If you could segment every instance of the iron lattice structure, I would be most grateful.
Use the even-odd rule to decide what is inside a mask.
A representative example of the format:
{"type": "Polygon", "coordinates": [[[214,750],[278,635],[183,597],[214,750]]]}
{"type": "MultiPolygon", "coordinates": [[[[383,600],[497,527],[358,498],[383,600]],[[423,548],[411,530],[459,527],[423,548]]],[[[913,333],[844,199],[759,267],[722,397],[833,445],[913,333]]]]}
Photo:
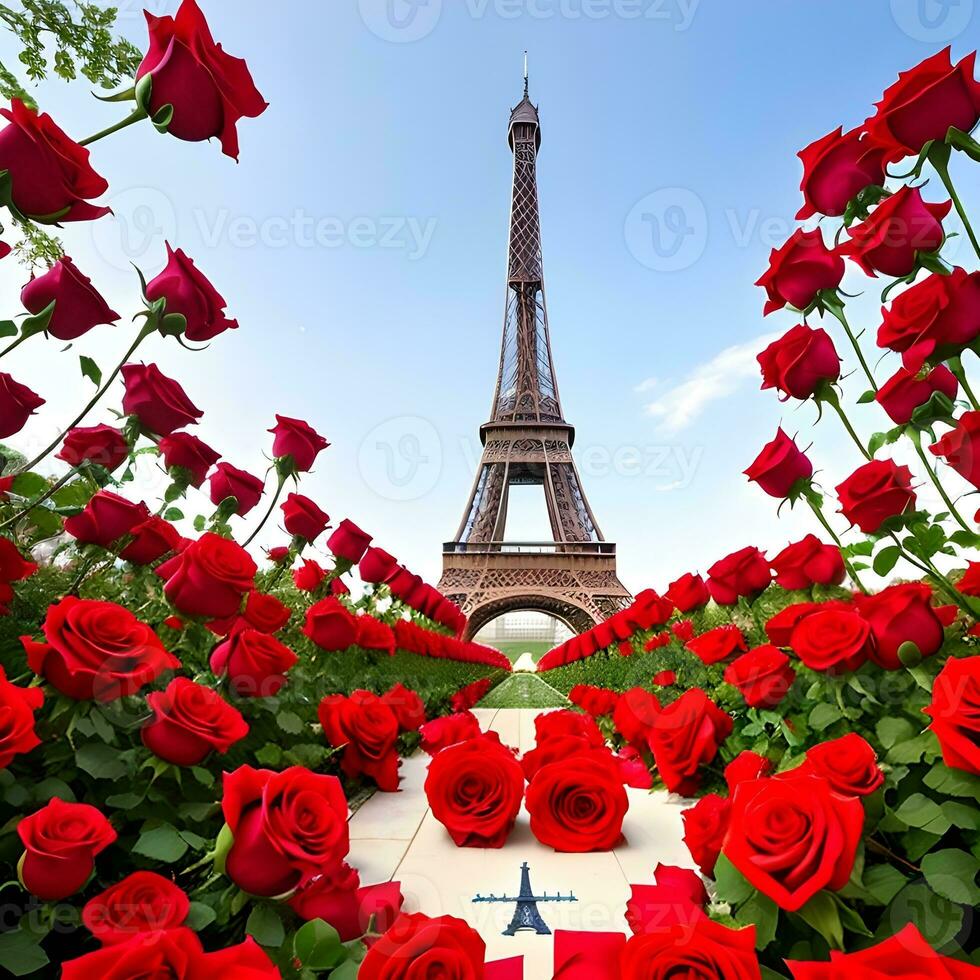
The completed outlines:
{"type": "Polygon", "coordinates": [[[477,903],[515,903],[515,911],[511,922],[502,935],[513,936],[522,931],[532,931],[539,935],[551,935],[551,930],[544,921],[537,907],[538,903],[566,903],[579,901],[571,891],[567,896],[546,894],[539,896],[535,895],[530,884],[528,863],[524,862],[522,866],[522,872],[520,892],[517,896],[482,896],[479,892],[472,902],[477,903]]]}
{"type": "Polygon", "coordinates": [[[498,615],[517,609],[536,609],[556,616],[578,632],[584,632],[627,604],[631,597],[617,577],[615,544],[605,541],[589,505],[571,452],[575,433],[562,410],[551,348],[544,283],[536,170],[541,133],[537,108],[530,102],[525,79],[524,97],[511,113],[508,138],[513,154],[513,179],[503,340],[490,420],[480,428],[483,452],[469,502],[454,540],[445,545],[440,590],[459,604],[469,618],[468,637],[498,615]],[[540,486],[544,493],[552,536],[549,542],[517,542],[505,540],[509,490],[514,485],[540,486]]]}

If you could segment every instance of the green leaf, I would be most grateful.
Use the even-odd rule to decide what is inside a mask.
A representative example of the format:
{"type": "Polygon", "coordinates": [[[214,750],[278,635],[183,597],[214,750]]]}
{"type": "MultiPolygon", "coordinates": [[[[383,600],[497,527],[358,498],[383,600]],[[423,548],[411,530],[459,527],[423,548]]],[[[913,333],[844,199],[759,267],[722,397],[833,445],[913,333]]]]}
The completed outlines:
{"type": "Polygon", "coordinates": [[[876,733],[880,742],[886,750],[901,742],[905,741],[915,735],[916,731],[911,722],[903,718],[886,717],[879,720],[876,727],[876,733]]]}
{"type": "Polygon", "coordinates": [[[927,751],[935,748],[936,744],[932,732],[924,732],[914,738],[896,743],[887,753],[887,761],[892,764],[907,764],[920,762],[927,751]]]}
{"type": "Polygon", "coordinates": [[[79,747],[75,753],[76,763],[80,769],[97,779],[119,780],[127,775],[128,767],[124,760],[120,758],[119,750],[102,742],[90,742],[79,747]]]}
{"type": "Polygon", "coordinates": [[[811,728],[817,731],[823,731],[842,717],[841,712],[837,705],[825,703],[818,703],[809,714],[809,724],[811,728]]]}
{"type": "Polygon", "coordinates": [[[216,920],[216,911],[210,906],[202,902],[190,902],[189,912],[185,924],[189,928],[196,932],[200,932],[216,920]]]}
{"type": "Polygon", "coordinates": [[[13,930],[0,935],[0,963],[14,976],[26,976],[48,965],[49,959],[44,949],[40,946],[38,937],[22,930],[13,930]]]}
{"type": "Polygon", "coordinates": [[[272,907],[263,903],[255,906],[252,910],[246,923],[245,930],[247,934],[252,936],[259,945],[271,948],[278,948],[285,939],[285,930],[281,919],[272,907]]]}
{"type": "Polygon", "coordinates": [[[339,964],[345,955],[345,951],[335,928],[321,919],[314,919],[304,924],[296,933],[293,942],[293,950],[296,957],[306,968],[318,971],[329,969],[339,964]]]}
{"type": "Polygon", "coordinates": [[[862,881],[863,888],[883,905],[887,905],[906,884],[908,880],[899,870],[888,864],[880,864],[866,869],[862,881]]]}
{"type": "Polygon", "coordinates": [[[16,475],[11,488],[13,493],[26,498],[32,498],[47,492],[49,488],[49,481],[39,474],[31,472],[16,475]]]}
{"type": "Polygon", "coordinates": [[[736,921],[743,926],[756,925],[756,946],[757,950],[763,950],[772,942],[775,937],[778,921],[779,910],[777,905],[770,899],[757,890],[746,902],[739,907],[736,921]]]}
{"type": "Polygon", "coordinates": [[[909,827],[921,829],[934,834],[943,834],[950,828],[951,822],[937,803],[922,794],[913,794],[901,803],[895,811],[895,816],[909,827]]]}
{"type": "Polygon", "coordinates": [[[963,908],[939,896],[923,882],[919,881],[903,888],[888,907],[876,932],[876,936],[883,939],[893,935],[897,927],[912,922],[934,949],[941,949],[956,937],[963,925],[963,908]]]}
{"type": "Polygon", "coordinates": [[[876,393],[873,389],[869,389],[861,394],[857,401],[858,404],[868,404],[875,401],[876,393]]]}
{"type": "Polygon", "coordinates": [[[926,775],[923,781],[926,786],[940,793],[951,796],[970,797],[980,802],[980,777],[964,771],[951,768],[938,761],[926,775]]]}
{"type": "Polygon", "coordinates": [[[164,511],[163,517],[165,520],[173,522],[182,520],[184,517],[184,513],[179,508],[171,507],[164,511]]]}
{"type": "Polygon", "coordinates": [[[838,904],[830,893],[826,891],[821,891],[816,894],[796,913],[809,925],[824,938],[832,949],[843,950],[843,928],[840,917],[838,904]]]}
{"type": "Polygon", "coordinates": [[[719,897],[724,901],[734,906],[746,901],[753,894],[754,888],[744,877],[725,854],[720,854],[715,867],[714,875],[719,897]]]}
{"type": "Polygon", "coordinates": [[[873,561],[873,571],[880,576],[885,576],[889,574],[895,566],[901,556],[901,549],[897,546],[889,546],[878,552],[873,561]]]}
{"type": "Polygon", "coordinates": [[[82,375],[90,379],[97,388],[102,384],[102,371],[96,363],[91,357],[82,354],[79,358],[80,366],[82,375]]]}
{"type": "Polygon", "coordinates": [[[188,849],[188,845],[173,826],[169,824],[164,824],[150,830],[144,831],[140,836],[133,848],[133,852],[166,863],[174,863],[182,857],[188,849]]]}
{"type": "Polygon", "coordinates": [[[948,801],[941,804],[942,813],[952,825],[963,830],[980,830],[980,809],[960,802],[948,801]]]}
{"type": "Polygon", "coordinates": [[[922,860],[921,867],[929,886],[939,895],[951,901],[970,906],[976,906],[980,901],[980,890],[976,883],[976,876],[980,868],[980,861],[970,853],[957,849],[944,849],[927,854],[922,860]]]}
{"type": "Polygon", "coordinates": [[[18,332],[17,324],[11,320],[0,321],[0,337],[9,337],[16,336],[18,332]]]}
{"type": "Polygon", "coordinates": [[[274,743],[267,743],[255,752],[256,761],[265,766],[277,766],[281,760],[282,756],[282,752],[278,745],[274,743]]]}
{"type": "Polygon", "coordinates": [[[277,722],[280,728],[285,732],[289,734],[298,734],[303,731],[303,723],[299,716],[292,711],[284,710],[277,715],[277,722]]]}

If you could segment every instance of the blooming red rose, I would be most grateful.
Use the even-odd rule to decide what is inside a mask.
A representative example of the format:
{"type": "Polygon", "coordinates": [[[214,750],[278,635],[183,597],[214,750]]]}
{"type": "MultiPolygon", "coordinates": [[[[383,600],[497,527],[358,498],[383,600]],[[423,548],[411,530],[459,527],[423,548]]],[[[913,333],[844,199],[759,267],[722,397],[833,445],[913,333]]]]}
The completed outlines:
{"type": "Polygon", "coordinates": [[[0,667],[0,771],[7,768],[16,755],[27,753],[41,743],[36,733],[34,713],[42,707],[44,696],[40,688],[36,687],[24,688],[16,686],[8,681],[2,667],[0,667]]]}
{"type": "Polygon", "coordinates": [[[243,597],[253,589],[257,566],[247,552],[235,542],[207,531],[196,542],[192,542],[178,554],[157,568],[155,573],[165,580],[164,591],[168,600],[184,615],[216,619],[227,617],[240,610],[243,597]]]}
{"type": "Polygon", "coordinates": [[[387,552],[377,547],[369,547],[359,562],[359,572],[363,581],[368,583],[377,584],[385,582],[393,575],[397,568],[397,560],[387,552]]]}
{"type": "Polygon", "coordinates": [[[227,675],[232,687],[241,697],[267,697],[275,695],[286,682],[286,674],[298,661],[296,654],[273,636],[253,628],[242,628],[234,631],[223,641],[215,647],[210,659],[211,671],[217,675],[227,675]]]}
{"type": "Polygon", "coordinates": [[[355,644],[357,632],[357,620],[340,601],[332,595],[319,601],[307,611],[303,633],[318,646],[328,652],[344,650],[355,644]]]}
{"type": "Polygon", "coordinates": [[[205,18],[194,0],[183,0],[175,16],[157,17],[145,11],[149,34],[149,47],[136,73],[137,81],[147,75],[153,80],[147,110],[154,115],[168,105],[173,107],[173,115],[166,130],[180,140],[201,141],[219,137],[225,154],[238,160],[239,145],[236,125],[242,117],[259,117],[268,106],[255,86],[245,61],[228,54],[214,41],[205,18]]]}
{"type": "Polygon", "coordinates": [[[686,613],[703,607],[710,599],[710,594],[704,581],[701,576],[693,573],[686,573],[670,584],[665,594],[666,598],[675,605],[679,612],[686,613]]]}
{"type": "Polygon", "coordinates": [[[864,123],[871,142],[885,151],[889,162],[917,155],[930,140],[944,140],[951,126],[969,134],[980,118],[980,84],[974,78],[975,51],[970,53],[953,67],[948,46],[909,70],[900,73],[897,81],[885,91],[880,102],[875,103],[877,112],[864,123]]]}
{"type": "Polygon", "coordinates": [[[279,773],[243,766],[233,772],[224,774],[223,815],[234,840],[226,861],[226,873],[243,891],[260,896],[281,896],[307,884],[316,876],[339,866],[349,851],[348,806],[341,784],[337,777],[317,774],[296,765],[279,773]]]}
{"type": "Polygon", "coordinates": [[[932,253],[943,244],[945,234],[942,222],[952,206],[951,200],[937,205],[922,201],[920,190],[906,185],[879,204],[866,220],[849,228],[850,237],[838,247],[839,255],[851,257],[868,276],[875,276],[879,272],[898,278],[906,276],[915,269],[917,252],[932,253]]]}
{"type": "Polygon", "coordinates": [[[478,719],[467,710],[442,717],[425,723],[420,727],[421,747],[429,756],[434,756],[443,749],[449,746],[480,735],[481,731],[478,719]]]}
{"type": "Polygon", "coordinates": [[[897,670],[903,667],[899,651],[904,642],[914,643],[922,657],[930,657],[939,650],[944,640],[943,624],[932,605],[933,593],[929,585],[919,582],[893,585],[874,595],[861,595],[854,597],[858,612],[869,623],[875,643],[870,653],[871,659],[880,666],[889,670],[897,670]]]}
{"type": "Polygon", "coordinates": [[[364,555],[373,537],[364,532],[350,520],[344,519],[327,541],[327,546],[337,558],[348,561],[352,564],[358,563],[364,555]]]}
{"type": "Polygon", "coordinates": [[[707,665],[718,663],[738,652],[744,652],[749,648],[739,627],[733,624],[726,624],[710,630],[692,639],[685,644],[685,648],[695,655],[707,665]]]}
{"type": "Polygon", "coordinates": [[[433,815],[446,829],[457,847],[501,848],[514,827],[524,793],[524,771],[512,752],[497,740],[484,736],[478,736],[443,749],[431,761],[424,787],[433,815]]]}
{"type": "Polygon", "coordinates": [[[317,590],[324,580],[327,573],[325,569],[315,561],[311,559],[304,559],[302,565],[294,569],[292,578],[297,589],[311,593],[317,590]]]}
{"type": "Polygon", "coordinates": [[[33,641],[30,637],[22,637],[29,667],[63,694],[76,700],[108,701],[134,693],[165,671],[179,667],[180,661],[165,650],[162,642],[151,628],[138,620],[128,609],[111,602],[81,599],[69,595],[48,607],[43,626],[46,643],[33,641]]]}
{"type": "Polygon", "coordinates": [[[786,498],[799,481],[809,479],[813,473],[813,467],[807,456],[797,447],[795,439],[785,434],[782,429],[778,427],[776,435],[772,441],[765,445],[755,460],[744,472],[750,481],[755,482],[768,494],[777,498],[786,498]]]}
{"type": "Polygon", "coordinates": [[[535,748],[527,751],[522,755],[521,763],[526,780],[532,781],[540,769],[582,751],[598,750],[611,755],[602,737],[596,742],[584,734],[575,734],[570,731],[566,734],[560,734],[538,739],[535,748]]]}
{"type": "Polygon", "coordinates": [[[55,307],[45,328],[45,332],[62,341],[71,341],[86,333],[97,325],[113,323],[119,319],[119,314],[110,309],[103,297],[94,289],[89,278],[82,274],[67,255],[58,260],[44,275],[33,278],[22,289],[21,302],[31,315],[39,315],[54,301],[55,307]]]}
{"type": "Polygon", "coordinates": [[[830,337],[825,330],[801,324],[790,329],[785,335],[769,344],[757,357],[763,378],[762,390],[774,388],[787,398],[808,399],[824,384],[838,380],[840,373],[840,358],[830,337]]]}
{"type": "Polygon", "coordinates": [[[719,746],[732,733],[733,725],[732,717],[720,708],[700,689],[692,688],[661,711],[654,722],[649,743],[661,778],[669,791],[690,796],[700,785],[700,766],[710,763],[716,756],[719,746]]]}
{"type": "Polygon", "coordinates": [[[117,839],[117,834],[105,816],[96,807],[85,804],[64,802],[55,796],[42,808],[23,818],[17,825],[17,833],[25,849],[19,868],[20,879],[27,890],[43,901],[59,901],[80,890],[93,872],[95,857],[117,839]]]}
{"type": "Polygon", "coordinates": [[[696,977],[700,980],[762,980],[756,948],[756,927],[752,926],[735,930],[702,916],[693,921],[689,920],[632,937],[621,952],[620,967],[623,978],[649,978],[696,977]]]}
{"type": "Polygon", "coordinates": [[[0,438],[6,438],[19,432],[39,407],[45,403],[45,399],[41,398],[28,387],[19,383],[6,373],[0,373],[0,438]]]}
{"type": "Polygon", "coordinates": [[[980,655],[960,659],[950,657],[934,682],[931,704],[923,710],[932,720],[929,727],[937,737],[947,766],[980,775],[980,655]]]}
{"type": "Polygon", "coordinates": [[[703,910],[709,899],[703,881],[697,873],[689,869],[658,864],[654,872],[655,885],[631,885],[631,896],[627,903],[626,920],[634,935],[641,935],[680,924],[692,924],[697,920],[705,918],[703,910]]]}
{"type": "Polygon", "coordinates": [[[773,769],[773,764],[771,760],[754,752],[746,750],[741,752],[734,760],[725,767],[724,772],[725,780],[731,795],[739,783],[749,780],[764,778],[770,775],[773,769]]]}
{"type": "Polygon", "coordinates": [[[890,460],[872,460],[859,468],[835,488],[842,507],[840,511],[853,525],[858,526],[864,533],[873,533],[879,530],[886,520],[900,515],[915,506],[916,496],[911,483],[912,474],[907,466],[897,464],[890,460]]]}
{"type": "Polygon", "coordinates": [[[154,515],[130,529],[132,540],[120,553],[120,557],[135,564],[148,565],[178,548],[182,540],[182,536],[177,529],[163,518],[154,515]]]}
{"type": "Polygon", "coordinates": [[[39,113],[17,99],[12,99],[10,110],[0,109],[0,113],[9,123],[0,133],[0,170],[9,170],[13,205],[24,215],[35,220],[65,222],[97,219],[111,210],[88,202],[108,191],[108,184],[89,164],[89,151],[68,137],[46,113],[39,113]]]}
{"type": "Polygon", "coordinates": [[[705,876],[712,877],[728,826],[731,806],[730,800],[714,794],[704,795],[693,807],[681,811],[684,830],[683,839],[693,859],[705,876]]]}
{"type": "Polygon", "coordinates": [[[330,518],[314,501],[303,495],[296,493],[290,493],[281,507],[284,517],[284,525],[287,532],[292,535],[300,537],[311,543],[327,528],[330,518]]]}
{"type": "Polygon", "coordinates": [[[810,534],[799,541],[790,544],[771,560],[777,584],[786,590],[800,590],[807,589],[816,584],[825,585],[839,585],[845,578],[845,568],[839,547],[823,543],[814,535],[810,534]]]}
{"type": "Polygon", "coordinates": [[[802,662],[812,670],[837,674],[856,671],[871,655],[874,643],[869,623],[855,611],[850,611],[845,608],[829,608],[825,606],[812,611],[799,620],[792,630],[789,641],[789,645],[802,662]]]}
{"type": "Polygon", "coordinates": [[[178,677],[172,680],[165,691],[151,692],[147,697],[147,703],[154,716],[142,727],[141,735],[144,745],[159,758],[178,766],[197,766],[212,751],[226,753],[231,746],[246,736],[249,729],[240,712],[229,704],[214,690],[184,677],[178,677]]]}
{"type": "Polygon", "coordinates": [[[478,933],[462,920],[449,916],[431,918],[421,913],[401,915],[393,924],[369,949],[358,970],[358,980],[422,980],[421,969],[440,980],[479,980],[484,975],[485,943],[478,933]]]}
{"type": "Polygon", "coordinates": [[[189,399],[179,383],[163,374],[156,364],[125,364],[121,370],[125,387],[125,392],[122,403],[124,412],[137,418],[144,429],[153,434],[165,436],[190,424],[196,424],[203,414],[189,399]]]}
{"type": "Polygon", "coordinates": [[[274,596],[253,591],[248,594],[243,615],[248,624],[259,631],[271,634],[276,633],[286,625],[291,617],[292,613],[291,609],[274,596]]]}
{"type": "Polygon", "coordinates": [[[356,618],[356,631],[355,644],[365,650],[381,652],[394,657],[396,642],[394,634],[389,626],[374,617],[367,614],[359,614],[356,618]]]}
{"type": "Polygon", "coordinates": [[[850,733],[842,737],[819,744],[807,750],[805,761],[796,769],[785,775],[792,777],[802,774],[815,775],[826,779],[834,791],[842,795],[867,796],[879,789],[884,783],[884,774],[878,764],[876,753],[870,744],[857,733],[850,733]]]}
{"type": "Polygon", "coordinates": [[[0,583],[8,583],[28,578],[36,572],[38,567],[36,563],[25,559],[11,540],[0,536],[0,583]]]}
{"type": "Polygon", "coordinates": [[[622,824],[629,805],[617,761],[606,750],[584,750],[544,766],[536,772],[527,790],[526,801],[532,832],[539,842],[558,851],[576,853],[611,850],[622,839],[622,824]]]}
{"type": "Polygon", "coordinates": [[[135,527],[150,519],[150,511],[144,503],[134,503],[110,491],[100,490],[90,498],[83,511],[65,520],[63,529],[81,543],[95,544],[105,548],[134,531],[135,527]]]}
{"type": "Polygon", "coordinates": [[[672,686],[676,681],[676,672],[669,670],[665,670],[657,673],[653,678],[653,683],[658,686],[667,687],[672,686]]]}
{"type": "Polygon", "coordinates": [[[187,894],[168,879],[151,871],[136,871],[88,901],[82,911],[82,920],[86,928],[106,947],[131,941],[134,937],[179,927],[183,924],[189,912],[190,904],[187,894]]]}
{"type": "Polygon", "coordinates": [[[617,731],[627,743],[640,750],[646,747],[653,724],[661,709],[661,704],[656,696],[642,687],[633,687],[620,696],[613,714],[613,722],[617,731]]]}
{"type": "Polygon", "coordinates": [[[847,603],[836,600],[831,600],[827,602],[809,602],[799,603],[786,607],[767,621],[765,629],[771,643],[778,647],[789,647],[792,633],[795,628],[802,619],[814,613],[831,609],[841,609],[848,612],[853,612],[852,607],[847,603]]]}
{"type": "Polygon", "coordinates": [[[933,454],[942,458],[966,480],[980,489],[980,411],[969,411],[962,414],[953,429],[942,436],[937,443],[929,447],[933,454]]]}
{"type": "Polygon", "coordinates": [[[366,775],[374,780],[383,792],[397,792],[399,780],[398,771],[399,763],[396,743],[401,728],[394,712],[379,696],[364,690],[355,690],[349,697],[342,695],[329,695],[320,702],[318,716],[328,742],[335,747],[344,749],[341,766],[345,774],[352,777],[366,775]]]}
{"type": "Polygon", "coordinates": [[[216,506],[229,498],[234,498],[237,502],[234,512],[242,518],[258,505],[264,491],[264,484],[263,480],[226,462],[219,462],[209,479],[210,487],[210,499],[216,506]]]}
{"type": "Polygon", "coordinates": [[[721,605],[735,605],[741,596],[750,597],[765,590],[771,582],[771,573],[769,564],[762,552],[753,547],[746,547],[719,560],[708,569],[709,576],[707,586],[713,599],[721,605]]]}
{"type": "Polygon", "coordinates": [[[902,367],[887,381],[883,384],[874,397],[895,424],[902,425],[909,423],[916,409],[928,402],[934,393],[940,392],[952,401],[958,393],[958,384],[954,375],[943,365],[939,365],[923,376],[913,373],[902,367]]]}
{"type": "Polygon", "coordinates": [[[185,432],[174,432],[160,439],[159,449],[165,465],[168,470],[178,469],[184,472],[190,485],[200,487],[210,469],[220,458],[219,454],[197,437],[185,432]]]}
{"type": "Polygon", "coordinates": [[[66,435],[60,451],[55,456],[74,467],[88,461],[98,465],[111,472],[119,467],[128,457],[130,448],[123,434],[117,429],[109,425],[101,424],[97,426],[72,428],[66,435]]]}
{"type": "Polygon", "coordinates": [[[885,180],[885,150],[868,139],[860,126],[844,134],[841,126],[798,152],[804,172],[800,188],[804,197],[804,204],[795,217],[800,221],[817,214],[839,216],[844,214],[848,205],[861,191],[870,186],[882,186],[885,180]]]}
{"type": "Polygon", "coordinates": [[[276,458],[291,457],[295,471],[305,472],[311,469],[318,454],[329,447],[329,443],[306,422],[276,414],[277,425],[268,431],[274,434],[273,454],[276,458]]]}
{"type": "Polygon", "coordinates": [[[577,685],[570,690],[568,697],[570,701],[580,707],[594,718],[612,714],[620,696],[614,691],[589,685],[577,685]]]}
{"type": "Polygon", "coordinates": [[[772,644],[755,648],[734,661],[725,669],[724,680],[738,689],[749,706],[754,708],[773,709],[781,703],[792,686],[796,676],[789,657],[772,644]]]}
{"type": "Polygon", "coordinates": [[[822,888],[837,891],[846,884],[851,874],[864,823],[864,809],[858,797],[839,795],[825,778],[809,775],[796,775],[791,778],[758,780],[739,783],[733,795],[729,826],[723,845],[723,853],[750,883],[784,910],[797,911],[822,888]]]}
{"type": "Polygon", "coordinates": [[[689,619],[685,619],[676,622],[671,625],[671,632],[678,641],[686,643],[694,638],[695,634],[695,629],[693,621],[689,619]]]}
{"type": "Polygon", "coordinates": [[[807,309],[822,290],[836,288],[842,280],[845,269],[843,259],[834,251],[827,248],[819,228],[808,232],[798,228],[782,247],[771,251],[768,269],[755,284],[766,289],[768,299],[763,312],[766,315],[787,305],[799,310],[807,309]]]}
{"type": "Polygon", "coordinates": [[[426,721],[426,710],[424,702],[416,691],[408,689],[400,682],[393,685],[381,698],[394,713],[398,721],[400,729],[405,732],[417,732],[426,721]]]}

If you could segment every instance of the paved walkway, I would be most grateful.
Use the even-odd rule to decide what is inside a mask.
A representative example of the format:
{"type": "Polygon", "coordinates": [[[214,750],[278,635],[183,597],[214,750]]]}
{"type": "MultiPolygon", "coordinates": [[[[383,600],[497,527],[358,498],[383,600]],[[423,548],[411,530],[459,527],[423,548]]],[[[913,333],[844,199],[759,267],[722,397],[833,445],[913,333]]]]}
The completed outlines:
{"type": "MultiPolygon", "coordinates": [[[[473,904],[476,893],[515,895],[520,888],[521,864],[527,860],[535,893],[574,892],[579,902],[539,906],[541,914],[551,929],[628,932],[624,916],[630,883],[652,883],[652,871],[658,862],[694,867],[683,841],[680,812],[689,803],[663,792],[653,793],[629,789],[630,807],[624,825],[625,843],[612,853],[559,854],[535,841],[530,832],[527,813],[522,809],[516,828],[504,848],[497,850],[457,848],[429,810],[423,789],[428,757],[421,754],[402,762],[402,792],[375,795],[351,817],[351,864],[358,868],[365,884],[395,879],[402,882],[406,911],[422,911],[430,915],[450,914],[467,920],[486,940],[489,960],[524,955],[526,979],[552,976],[552,940],[527,932],[511,937],[501,935],[513,916],[514,905],[473,904]]],[[[484,730],[495,730],[507,744],[525,751],[534,746],[534,709],[476,709],[484,730]]]]}

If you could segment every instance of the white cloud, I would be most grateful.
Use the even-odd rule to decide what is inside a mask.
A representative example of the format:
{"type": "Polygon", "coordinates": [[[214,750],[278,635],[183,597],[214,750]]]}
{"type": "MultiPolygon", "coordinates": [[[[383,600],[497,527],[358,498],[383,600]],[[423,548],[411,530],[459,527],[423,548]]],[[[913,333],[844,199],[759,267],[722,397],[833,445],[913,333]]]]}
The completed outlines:
{"type": "MultiPolygon", "coordinates": [[[[710,360],[693,368],[684,379],[664,390],[659,397],[645,405],[645,412],[658,420],[658,429],[666,434],[674,434],[688,427],[701,415],[708,404],[731,395],[748,379],[758,376],[757,354],[781,334],[768,333],[725,349],[710,360]]],[[[643,392],[654,386],[645,381],[636,388],[643,392]]]]}

